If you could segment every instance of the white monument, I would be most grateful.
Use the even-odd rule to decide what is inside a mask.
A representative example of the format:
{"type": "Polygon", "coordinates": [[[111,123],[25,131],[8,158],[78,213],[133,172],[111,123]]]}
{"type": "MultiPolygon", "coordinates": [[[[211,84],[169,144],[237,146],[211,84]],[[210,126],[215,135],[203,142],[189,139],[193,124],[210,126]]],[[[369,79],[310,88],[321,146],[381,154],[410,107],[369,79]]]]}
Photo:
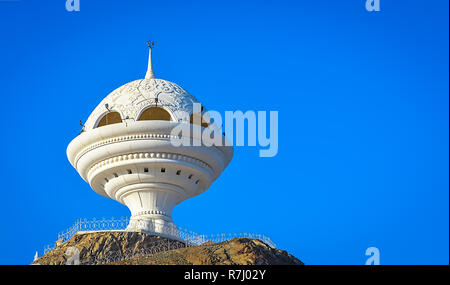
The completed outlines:
{"type": "MultiPolygon", "coordinates": [[[[199,101],[178,85],[168,81],[155,78],[152,67],[151,54],[153,43],[149,43],[149,56],[148,69],[144,79],[133,81],[120,87],[105,97],[88,118],[81,133],[67,147],[67,155],[70,162],[84,180],[99,194],[117,201],[127,206],[131,212],[131,216],[127,231],[141,230],[162,235],[171,235],[169,230],[174,228],[171,214],[174,206],[207,190],[232,160],[233,150],[231,146],[174,146],[171,141],[173,128],[182,124],[188,124],[190,129],[203,130],[208,125],[199,119],[202,114],[193,114],[193,104],[199,101]]],[[[201,138],[195,130],[183,140],[199,142],[201,138]]]]}

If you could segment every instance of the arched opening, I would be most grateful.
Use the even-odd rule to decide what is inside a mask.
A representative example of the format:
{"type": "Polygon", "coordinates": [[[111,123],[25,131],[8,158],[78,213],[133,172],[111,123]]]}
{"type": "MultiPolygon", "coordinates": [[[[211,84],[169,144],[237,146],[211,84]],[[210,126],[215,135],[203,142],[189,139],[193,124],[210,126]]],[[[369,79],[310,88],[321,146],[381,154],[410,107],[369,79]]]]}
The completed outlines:
{"type": "Polygon", "coordinates": [[[194,118],[196,119],[195,122],[196,123],[201,122],[200,126],[207,128],[208,126],[208,125],[203,119],[203,117],[201,113],[194,113],[196,114],[191,114],[190,119],[190,124],[194,124],[194,118]]]}
{"type": "Polygon", "coordinates": [[[97,127],[101,127],[107,125],[119,123],[123,122],[122,121],[120,114],[117,112],[110,112],[106,114],[105,114],[100,121],[97,126],[97,127]]]}
{"type": "Polygon", "coordinates": [[[169,113],[165,109],[158,107],[150,107],[143,112],[138,119],[139,121],[144,120],[160,120],[171,121],[171,117],[169,113]]]}

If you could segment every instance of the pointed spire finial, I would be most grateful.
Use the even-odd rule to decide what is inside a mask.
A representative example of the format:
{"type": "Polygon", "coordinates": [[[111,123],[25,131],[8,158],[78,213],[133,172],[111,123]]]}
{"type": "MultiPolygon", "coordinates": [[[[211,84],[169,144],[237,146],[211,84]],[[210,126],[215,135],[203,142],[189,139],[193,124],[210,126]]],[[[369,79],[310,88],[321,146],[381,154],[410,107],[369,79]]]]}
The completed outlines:
{"type": "Polygon", "coordinates": [[[145,76],[145,79],[150,79],[155,78],[154,71],[153,73],[152,60],[152,56],[151,54],[153,46],[154,48],[154,43],[153,41],[149,41],[147,42],[149,49],[149,54],[148,67],[147,72],[145,76]]]}

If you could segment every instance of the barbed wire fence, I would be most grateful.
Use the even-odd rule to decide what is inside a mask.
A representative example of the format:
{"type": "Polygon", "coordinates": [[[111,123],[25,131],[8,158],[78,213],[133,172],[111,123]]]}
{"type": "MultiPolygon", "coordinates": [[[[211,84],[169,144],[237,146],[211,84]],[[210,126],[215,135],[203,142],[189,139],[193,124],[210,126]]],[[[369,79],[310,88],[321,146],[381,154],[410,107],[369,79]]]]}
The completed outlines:
{"type": "MultiPolygon", "coordinates": [[[[155,242],[146,248],[135,251],[127,251],[119,253],[112,253],[106,256],[96,257],[84,264],[100,264],[116,262],[138,256],[146,255],[168,250],[202,245],[206,243],[218,243],[237,238],[242,238],[257,239],[263,242],[272,248],[276,248],[275,243],[268,237],[262,234],[254,233],[223,233],[207,235],[197,233],[177,226],[173,224],[163,224],[156,221],[131,221],[137,230],[142,229],[142,232],[161,236],[167,238],[167,242],[155,242]]],[[[53,245],[47,245],[44,249],[44,254],[52,250],[59,244],[67,241],[77,233],[82,232],[109,231],[125,231],[130,222],[129,217],[121,217],[117,219],[113,217],[112,218],[92,219],[93,220],[81,219],[77,220],[72,226],[59,233],[57,242],[53,245]]]]}

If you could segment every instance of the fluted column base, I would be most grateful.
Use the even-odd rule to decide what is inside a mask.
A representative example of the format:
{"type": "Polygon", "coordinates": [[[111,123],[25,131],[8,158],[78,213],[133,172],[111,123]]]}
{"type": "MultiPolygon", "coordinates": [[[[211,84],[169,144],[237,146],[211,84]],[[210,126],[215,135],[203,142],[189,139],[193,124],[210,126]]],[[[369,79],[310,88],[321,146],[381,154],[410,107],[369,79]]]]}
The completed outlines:
{"type": "Polygon", "coordinates": [[[128,231],[142,231],[147,233],[174,239],[180,239],[178,229],[174,223],[161,219],[146,219],[142,217],[135,217],[131,216],[129,224],[126,229],[128,231]]]}

